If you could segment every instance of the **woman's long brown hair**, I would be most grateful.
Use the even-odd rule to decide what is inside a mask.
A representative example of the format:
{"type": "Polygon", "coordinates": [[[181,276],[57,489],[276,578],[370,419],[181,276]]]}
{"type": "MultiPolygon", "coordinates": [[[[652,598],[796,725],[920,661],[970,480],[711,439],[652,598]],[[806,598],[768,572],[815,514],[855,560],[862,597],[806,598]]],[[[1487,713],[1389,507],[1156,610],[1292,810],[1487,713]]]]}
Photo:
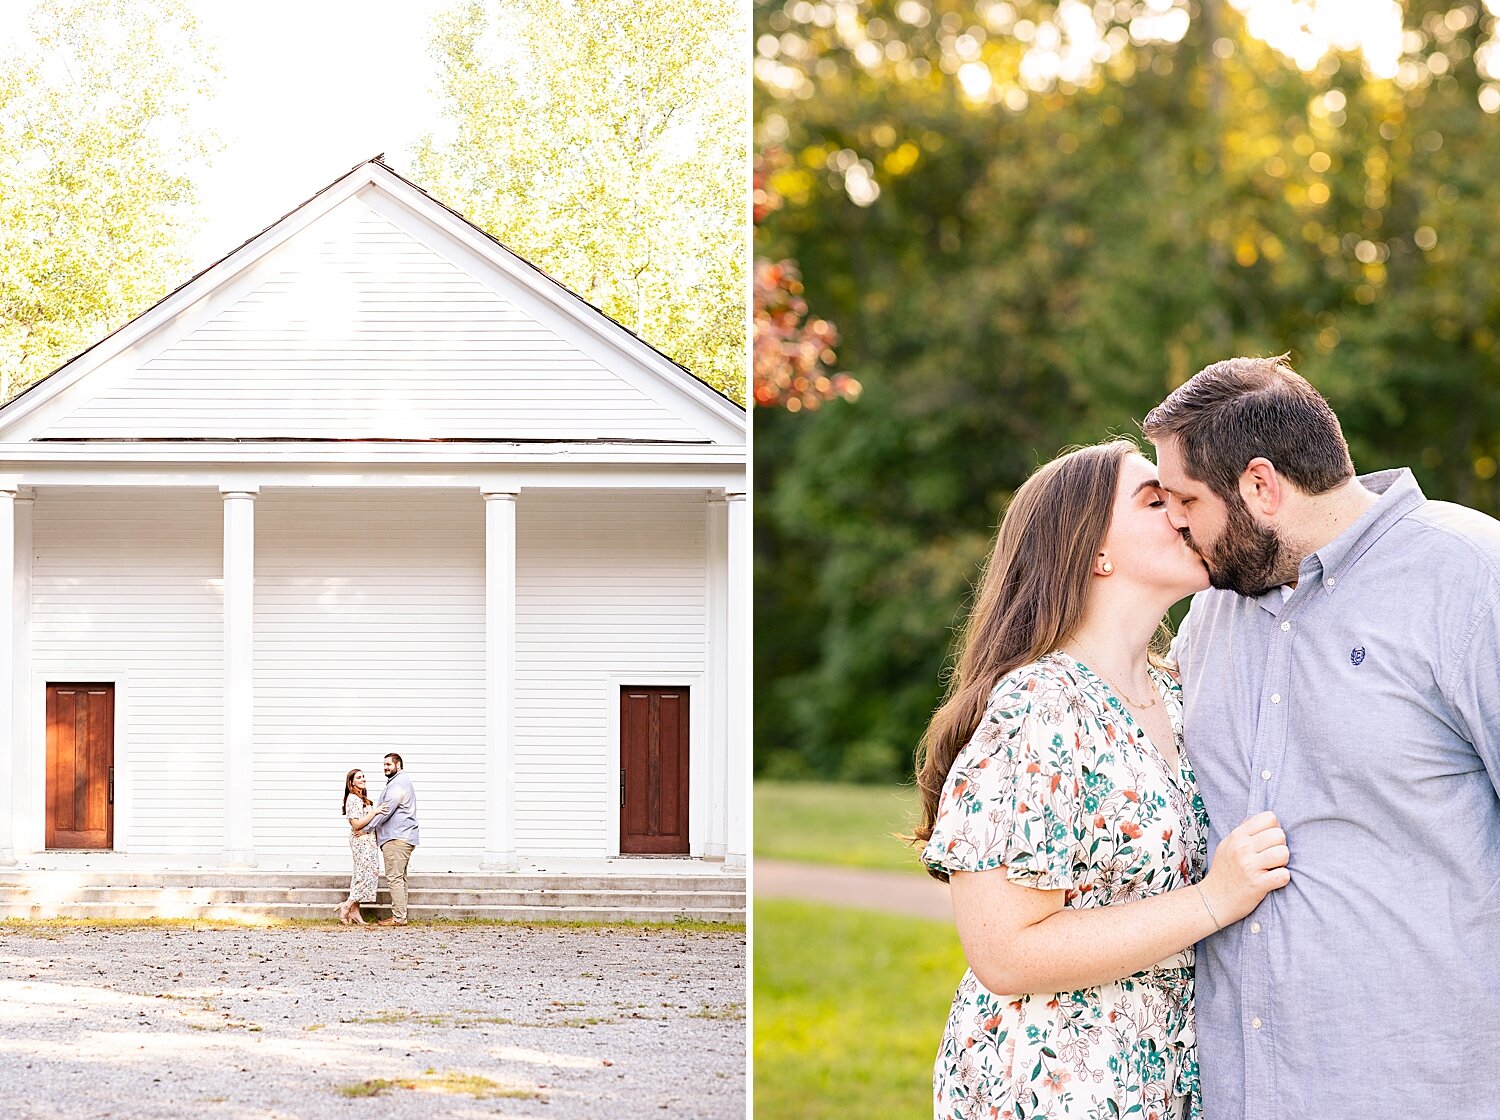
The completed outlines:
{"type": "Polygon", "coordinates": [[[361,772],[361,768],[353,768],[346,775],[344,790],[340,805],[340,813],[342,814],[347,803],[347,799],[350,794],[354,794],[360,798],[364,806],[368,808],[373,803],[366,794],[355,789],[352,784],[354,775],[361,772]]]}
{"type": "MultiPolygon", "coordinates": [[[[1036,470],[1017,492],[1005,512],[972,609],[959,637],[956,665],[945,697],[922,737],[917,754],[916,773],[921,819],[913,840],[923,844],[931,837],[942,789],[957,756],[979,726],[991,691],[1006,674],[1057,649],[1081,623],[1095,558],[1108,531],[1122,461],[1139,450],[1130,440],[1118,439],[1066,452],[1036,470]]],[[[947,874],[934,871],[935,876],[946,881],[947,874]]]]}

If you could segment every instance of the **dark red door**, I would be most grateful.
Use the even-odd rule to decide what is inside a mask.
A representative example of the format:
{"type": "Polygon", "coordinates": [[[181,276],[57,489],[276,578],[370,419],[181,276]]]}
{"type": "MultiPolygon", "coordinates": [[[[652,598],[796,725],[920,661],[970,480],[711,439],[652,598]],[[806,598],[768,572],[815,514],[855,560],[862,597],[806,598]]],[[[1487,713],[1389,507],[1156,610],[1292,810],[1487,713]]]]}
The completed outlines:
{"type": "Polygon", "coordinates": [[[688,854],[689,726],[689,697],[687,688],[621,688],[621,854],[688,854]]]}
{"type": "Polygon", "coordinates": [[[113,843],[113,742],[114,688],[112,684],[48,684],[47,693],[46,848],[109,850],[113,843]]]}

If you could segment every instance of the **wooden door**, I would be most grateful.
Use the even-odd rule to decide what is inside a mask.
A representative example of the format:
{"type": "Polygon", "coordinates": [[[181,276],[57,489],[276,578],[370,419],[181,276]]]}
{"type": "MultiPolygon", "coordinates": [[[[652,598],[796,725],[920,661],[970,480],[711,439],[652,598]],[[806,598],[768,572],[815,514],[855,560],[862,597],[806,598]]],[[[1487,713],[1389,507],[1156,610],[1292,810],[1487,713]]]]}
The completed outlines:
{"type": "Polygon", "coordinates": [[[621,823],[620,850],[622,854],[688,854],[689,728],[689,690],[685,688],[647,688],[621,687],[621,823]]]}
{"type": "Polygon", "coordinates": [[[111,850],[113,844],[114,692],[113,684],[48,684],[47,693],[46,848],[111,850]]]}

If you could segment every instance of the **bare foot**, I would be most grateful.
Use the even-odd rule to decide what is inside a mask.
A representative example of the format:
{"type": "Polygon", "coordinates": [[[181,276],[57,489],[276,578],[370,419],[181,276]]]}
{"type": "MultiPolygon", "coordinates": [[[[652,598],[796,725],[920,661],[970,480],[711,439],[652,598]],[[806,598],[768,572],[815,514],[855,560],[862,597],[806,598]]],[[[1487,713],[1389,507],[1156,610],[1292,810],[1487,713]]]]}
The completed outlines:
{"type": "Polygon", "coordinates": [[[347,902],[338,906],[335,912],[342,925],[346,926],[351,924],[351,919],[347,911],[347,902]]]}

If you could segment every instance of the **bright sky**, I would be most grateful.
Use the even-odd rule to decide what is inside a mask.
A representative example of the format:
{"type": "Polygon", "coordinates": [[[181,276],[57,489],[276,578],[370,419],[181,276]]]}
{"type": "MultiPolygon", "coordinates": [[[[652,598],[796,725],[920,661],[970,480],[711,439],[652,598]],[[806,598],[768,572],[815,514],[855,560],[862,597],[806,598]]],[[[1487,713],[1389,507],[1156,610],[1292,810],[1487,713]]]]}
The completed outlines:
{"type": "Polygon", "coordinates": [[[220,91],[204,112],[225,145],[199,186],[205,227],[194,246],[195,267],[211,262],[363,160],[383,151],[396,169],[406,171],[404,152],[419,135],[436,124],[436,100],[430,91],[435,68],[426,51],[431,16],[452,0],[257,0],[252,4],[194,0],[205,35],[217,41],[221,68],[220,91]]]}
{"type": "Polygon", "coordinates": [[[1402,11],[1394,0],[1231,0],[1246,16],[1248,30],[1294,60],[1301,70],[1312,70],[1331,46],[1346,50],[1361,50],[1371,73],[1382,78],[1396,77],[1403,44],[1402,11]]]}
{"type": "MultiPolygon", "coordinates": [[[[224,145],[199,181],[199,211],[205,224],[191,247],[194,272],[215,260],[363,160],[383,151],[394,168],[406,172],[404,152],[422,132],[436,125],[436,100],[429,89],[437,69],[426,52],[431,16],[453,0],[258,0],[254,3],[191,0],[205,36],[216,44],[220,71],[218,95],[204,104],[199,122],[217,132],[224,145]]],[[[0,0],[0,34],[8,38],[24,28],[32,0],[0,0]]]]}

